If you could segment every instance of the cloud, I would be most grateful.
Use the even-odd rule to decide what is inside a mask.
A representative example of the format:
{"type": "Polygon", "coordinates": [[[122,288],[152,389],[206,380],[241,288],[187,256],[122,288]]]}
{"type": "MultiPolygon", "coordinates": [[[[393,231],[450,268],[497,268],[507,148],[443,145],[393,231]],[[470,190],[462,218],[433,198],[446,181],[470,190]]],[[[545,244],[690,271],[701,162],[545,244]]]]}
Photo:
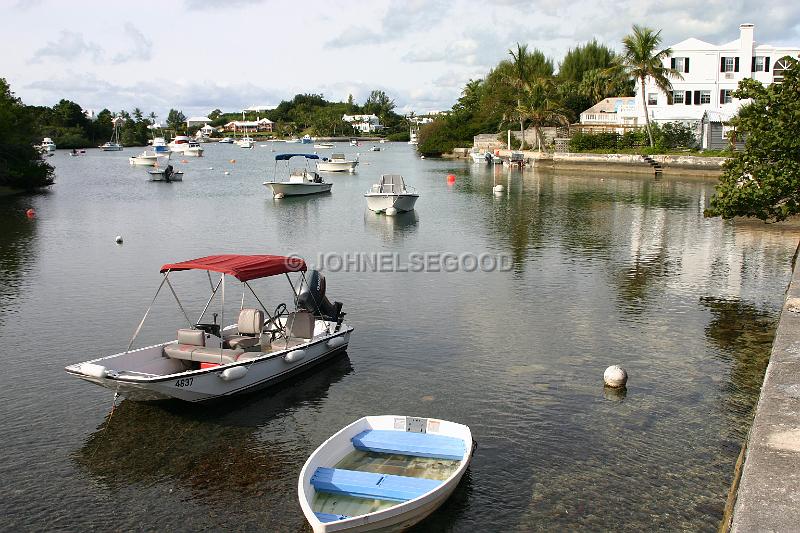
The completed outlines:
{"type": "Polygon", "coordinates": [[[147,38],[144,34],[131,23],[127,22],[124,26],[124,32],[132,42],[132,46],[127,51],[118,53],[113,57],[112,62],[116,64],[123,63],[133,60],[146,61],[152,59],[152,51],[153,45],[151,40],[147,38]]]}
{"type": "Polygon", "coordinates": [[[72,61],[87,55],[97,63],[103,58],[104,53],[100,46],[90,41],[86,41],[81,33],[62,30],[56,40],[49,42],[43,47],[35,51],[32,58],[32,62],[40,62],[44,59],[49,58],[53,58],[72,61]]]}
{"type": "Polygon", "coordinates": [[[353,46],[361,46],[371,44],[379,44],[390,41],[393,37],[381,32],[376,32],[364,27],[351,27],[340,35],[326,42],[326,46],[334,48],[341,48],[353,46]]]}

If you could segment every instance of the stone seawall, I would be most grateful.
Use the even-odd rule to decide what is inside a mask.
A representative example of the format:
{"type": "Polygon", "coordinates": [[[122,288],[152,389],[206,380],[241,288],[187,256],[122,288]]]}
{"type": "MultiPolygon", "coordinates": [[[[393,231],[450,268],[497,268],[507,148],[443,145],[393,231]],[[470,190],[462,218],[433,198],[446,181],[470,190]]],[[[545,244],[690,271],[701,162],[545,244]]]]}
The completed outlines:
{"type": "MultiPolygon", "coordinates": [[[[729,531],[737,533],[756,531],[800,531],[800,271],[797,267],[797,253],[794,268],[779,321],[753,423],[748,436],[744,456],[744,463],[729,531]]],[[[725,531],[728,527],[727,519],[720,529],[725,531]]]]}

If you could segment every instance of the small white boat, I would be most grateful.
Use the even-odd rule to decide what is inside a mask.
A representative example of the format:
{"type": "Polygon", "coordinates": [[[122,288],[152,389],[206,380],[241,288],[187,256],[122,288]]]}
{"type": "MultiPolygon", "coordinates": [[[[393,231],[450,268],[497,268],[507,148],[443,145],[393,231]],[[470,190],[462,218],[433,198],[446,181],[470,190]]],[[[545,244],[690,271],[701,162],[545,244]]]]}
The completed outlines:
{"type": "Polygon", "coordinates": [[[149,151],[145,150],[145,151],[138,155],[129,158],[129,164],[136,166],[156,166],[159,160],[159,158],[164,157],[153,151],[149,151]]]}
{"type": "Polygon", "coordinates": [[[353,138],[354,139],[350,139],[350,142],[349,140],[351,146],[358,146],[359,144],[357,139],[353,138]]]}
{"type": "Polygon", "coordinates": [[[44,137],[42,143],[36,146],[36,147],[41,153],[55,152],[56,148],[56,145],[50,137],[44,137]]]}
{"type": "Polygon", "coordinates": [[[319,171],[330,172],[348,172],[353,173],[359,163],[358,157],[354,160],[347,160],[343,154],[333,153],[329,159],[324,158],[317,163],[317,167],[319,171]]]}
{"type": "Polygon", "coordinates": [[[298,497],[301,508],[314,533],[384,531],[403,531],[423,520],[444,503],[457,487],[470,463],[474,447],[471,431],[468,426],[444,420],[403,416],[386,415],[364,417],[347,426],[329,438],[313,452],[302,468],[298,481],[298,497]]]}
{"type": "Polygon", "coordinates": [[[378,146],[373,145],[370,149],[370,151],[381,151],[381,148],[378,146]]]}
{"type": "Polygon", "coordinates": [[[156,168],[148,171],[150,181],[179,182],[183,179],[183,171],[174,171],[173,167],[169,164],[162,168],[156,168]]]}
{"type": "Polygon", "coordinates": [[[298,138],[291,138],[293,139],[285,140],[286,143],[301,143],[301,140],[298,138]]]}
{"type": "Polygon", "coordinates": [[[414,145],[414,146],[418,145],[418,130],[412,127],[410,130],[410,138],[408,142],[409,145],[414,145]]]}
{"type": "Polygon", "coordinates": [[[386,143],[388,141],[385,139],[380,139],[379,143],[382,144],[386,143]]]}
{"type": "Polygon", "coordinates": [[[189,147],[190,137],[183,135],[178,135],[168,145],[171,151],[177,153],[182,153],[189,147]]]}
{"type": "Polygon", "coordinates": [[[274,198],[278,199],[287,196],[298,196],[329,192],[332,187],[332,183],[327,182],[315,171],[308,167],[308,161],[313,160],[317,160],[320,158],[315,154],[278,154],[275,156],[276,166],[273,175],[273,181],[269,181],[262,183],[266,186],[271,188],[274,198]],[[278,161],[286,161],[286,166],[288,173],[288,179],[281,181],[276,181],[278,161]],[[296,157],[300,157],[305,158],[306,167],[302,168],[297,168],[289,169],[289,161],[296,157]]]}
{"type": "MultiPolygon", "coordinates": [[[[136,401],[171,399],[198,402],[252,392],[271,385],[314,367],[346,349],[353,328],[343,322],[342,303],[331,303],[325,295],[325,277],[313,270],[307,276],[305,263],[301,258],[270,255],[215,255],[161,266],[163,277],[152,302],[166,285],[177,301],[170,274],[181,271],[206,271],[190,286],[199,287],[197,283],[213,272],[220,274],[219,280],[211,284],[210,295],[197,319],[187,328],[185,312],[175,316],[175,323],[180,325],[175,338],[152,346],[132,349],[133,344],[149,313],[148,309],[124,352],[67,366],[65,370],[71,375],[110,389],[136,401]],[[273,312],[266,310],[250,283],[254,280],[283,274],[297,276],[292,285],[293,295],[288,304],[280,303],[273,312]],[[243,292],[234,299],[242,302],[236,323],[223,328],[225,316],[225,276],[232,276],[237,282],[231,286],[243,292]],[[218,325],[215,312],[213,323],[202,321],[215,298],[221,318],[218,325]],[[244,305],[256,301],[259,308],[244,305]]],[[[184,312],[184,307],[178,299],[178,307],[184,312]]]]}
{"type": "Polygon", "coordinates": [[[235,140],[235,144],[240,147],[249,149],[254,147],[255,141],[248,135],[235,140]]]}
{"type": "Polygon", "coordinates": [[[167,144],[165,138],[161,137],[155,137],[152,141],[152,145],[153,151],[159,154],[167,154],[170,152],[170,148],[167,144]]]}
{"type": "Polygon", "coordinates": [[[419,196],[412,188],[409,191],[401,175],[382,175],[379,183],[373,185],[371,189],[365,195],[369,209],[377,213],[384,213],[388,215],[393,215],[399,212],[403,212],[412,211],[419,196]]]}
{"type": "Polygon", "coordinates": [[[308,133],[301,138],[301,143],[304,144],[312,144],[313,140],[311,136],[308,133]]]}
{"type": "Polygon", "coordinates": [[[233,139],[229,137],[223,137],[222,139],[218,141],[218,143],[223,144],[233,144],[233,139]]]}
{"type": "Polygon", "coordinates": [[[204,148],[202,148],[197,140],[190,140],[187,147],[183,151],[184,156],[193,157],[203,157],[204,148]]]}
{"type": "Polygon", "coordinates": [[[481,153],[477,151],[472,151],[469,155],[474,163],[488,163],[492,161],[492,157],[491,153],[487,152],[485,153],[481,153]]]}
{"type": "Polygon", "coordinates": [[[326,149],[333,148],[335,144],[331,143],[315,143],[313,148],[326,149]]]}
{"type": "Polygon", "coordinates": [[[119,140],[119,125],[125,121],[120,117],[116,117],[112,120],[113,126],[113,130],[111,139],[107,142],[103,144],[98,147],[103,151],[119,151],[123,150],[123,147],[119,140]]]}

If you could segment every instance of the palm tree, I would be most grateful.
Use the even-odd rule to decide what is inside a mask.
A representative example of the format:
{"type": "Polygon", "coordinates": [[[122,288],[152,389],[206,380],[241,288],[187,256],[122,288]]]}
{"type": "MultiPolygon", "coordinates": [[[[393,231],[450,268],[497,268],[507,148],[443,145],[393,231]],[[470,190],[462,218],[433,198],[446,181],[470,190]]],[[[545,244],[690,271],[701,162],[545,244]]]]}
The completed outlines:
{"type": "Polygon", "coordinates": [[[516,112],[521,118],[529,120],[534,129],[539,151],[542,151],[542,137],[540,128],[545,126],[554,125],[565,126],[569,125],[571,112],[563,104],[558,96],[556,86],[552,78],[539,78],[527,86],[516,112]]]}
{"type": "Polygon", "coordinates": [[[636,80],[641,88],[646,127],[651,148],[654,143],[647,106],[647,99],[645,83],[647,78],[652,78],[658,88],[665,92],[669,99],[672,88],[669,78],[674,77],[682,80],[681,74],[676,70],[663,66],[664,61],[672,54],[672,50],[668,48],[658,51],[657,50],[661,42],[660,30],[656,32],[650,28],[634,25],[632,34],[625,36],[622,41],[624,48],[622,55],[617,56],[615,64],[610,70],[624,73],[628,77],[636,80]]]}
{"type": "Polygon", "coordinates": [[[518,111],[523,108],[523,99],[533,84],[539,80],[552,78],[554,70],[552,60],[547,59],[541,51],[528,52],[527,45],[518,43],[516,50],[509,50],[512,60],[510,74],[505,76],[505,81],[511,85],[517,92],[517,104],[514,111],[520,122],[521,143],[520,150],[524,149],[524,123],[527,115],[518,111]]]}

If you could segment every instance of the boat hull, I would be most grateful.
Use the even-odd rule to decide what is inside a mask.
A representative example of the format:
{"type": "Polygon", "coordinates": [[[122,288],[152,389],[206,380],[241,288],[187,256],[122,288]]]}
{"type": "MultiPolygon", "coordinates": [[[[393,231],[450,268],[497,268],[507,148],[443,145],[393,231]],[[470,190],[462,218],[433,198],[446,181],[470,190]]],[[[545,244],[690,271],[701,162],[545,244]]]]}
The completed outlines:
{"type": "MultiPolygon", "coordinates": [[[[148,171],[150,181],[159,181],[166,182],[164,171],[148,171]]],[[[183,172],[177,171],[170,175],[170,182],[182,181],[183,176],[183,172]]]]}
{"type": "Polygon", "coordinates": [[[353,173],[358,165],[358,161],[321,161],[316,164],[319,171],[332,172],[348,172],[353,173]]]}
{"type": "Polygon", "coordinates": [[[158,156],[138,156],[129,158],[129,164],[136,166],[156,166],[158,160],[158,156]]]}
{"type": "Polygon", "coordinates": [[[201,157],[203,156],[204,148],[194,147],[192,148],[188,148],[183,152],[184,156],[191,157],[201,157]]]}
{"type": "Polygon", "coordinates": [[[415,204],[418,198],[418,194],[397,194],[375,193],[367,193],[365,196],[367,200],[367,205],[370,210],[378,213],[385,212],[387,208],[394,207],[399,212],[406,212],[414,210],[415,204]]]}
{"type": "Polygon", "coordinates": [[[274,195],[282,194],[284,196],[298,196],[330,192],[332,185],[331,183],[298,183],[276,182],[268,182],[264,184],[271,188],[274,195]]]}
{"type": "Polygon", "coordinates": [[[332,467],[353,449],[350,439],[364,430],[373,428],[392,429],[397,427],[397,420],[407,418],[389,415],[363,418],[344,428],[325,441],[307,460],[298,478],[298,496],[302,510],[315,533],[326,533],[339,531],[356,532],[390,532],[403,531],[422,521],[443,504],[452,494],[460,482],[470,463],[474,446],[469,428],[452,422],[432,419],[426,420],[439,424],[442,430],[439,434],[459,437],[464,441],[465,452],[456,471],[433,490],[414,499],[402,502],[385,509],[336,521],[323,523],[316,518],[312,505],[315,492],[310,480],[318,467],[332,467]]]}
{"type": "MultiPolygon", "coordinates": [[[[142,402],[170,399],[177,399],[190,402],[202,402],[257,391],[275,384],[327,360],[346,349],[353,327],[343,327],[340,331],[313,339],[309,342],[266,354],[260,357],[207,369],[179,372],[170,375],[149,377],[143,374],[121,372],[116,377],[85,374],[86,364],[109,366],[114,364],[113,360],[123,354],[115,355],[66,367],[67,372],[85,380],[116,391],[132,400],[142,402]],[[237,379],[227,380],[223,378],[223,372],[236,367],[246,367],[246,373],[237,379]],[[287,362],[284,356],[296,350],[304,350],[304,358],[287,362]],[[330,343],[331,339],[343,339],[330,343]]],[[[161,357],[163,347],[172,342],[131,351],[129,355],[148,350],[153,352],[152,357],[161,357]]]]}

